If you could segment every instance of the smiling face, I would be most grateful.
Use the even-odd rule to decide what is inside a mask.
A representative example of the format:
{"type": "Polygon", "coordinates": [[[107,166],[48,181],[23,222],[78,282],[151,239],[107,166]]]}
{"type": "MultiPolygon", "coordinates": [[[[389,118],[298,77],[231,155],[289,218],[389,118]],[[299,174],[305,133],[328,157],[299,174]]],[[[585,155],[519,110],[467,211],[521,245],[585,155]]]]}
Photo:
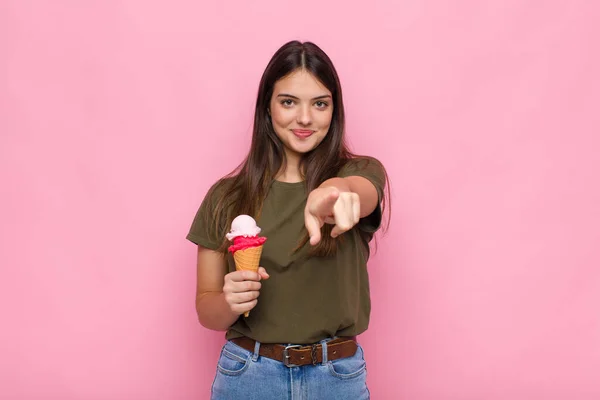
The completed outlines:
{"type": "Polygon", "coordinates": [[[331,123],[333,112],[332,94],[314,75],[303,69],[299,69],[279,80],[275,84],[269,107],[273,127],[276,134],[283,143],[288,161],[299,161],[302,155],[316,148],[323,140],[327,134],[331,123]]]}

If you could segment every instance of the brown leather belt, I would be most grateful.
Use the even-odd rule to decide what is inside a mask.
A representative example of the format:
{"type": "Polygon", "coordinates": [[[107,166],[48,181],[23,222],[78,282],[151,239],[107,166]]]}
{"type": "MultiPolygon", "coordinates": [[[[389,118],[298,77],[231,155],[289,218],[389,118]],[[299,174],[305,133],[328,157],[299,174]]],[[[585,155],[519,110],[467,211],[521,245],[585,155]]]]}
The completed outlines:
{"type": "MultiPolygon", "coordinates": [[[[311,345],[293,345],[289,346],[278,344],[266,344],[260,343],[259,355],[279,361],[290,367],[306,365],[310,364],[315,365],[321,363],[323,359],[322,345],[319,342],[311,345]]],[[[355,337],[340,337],[327,342],[327,360],[333,360],[354,356],[358,347],[355,337]]],[[[247,337],[230,339],[235,344],[253,353],[255,346],[255,341],[247,337]]]]}

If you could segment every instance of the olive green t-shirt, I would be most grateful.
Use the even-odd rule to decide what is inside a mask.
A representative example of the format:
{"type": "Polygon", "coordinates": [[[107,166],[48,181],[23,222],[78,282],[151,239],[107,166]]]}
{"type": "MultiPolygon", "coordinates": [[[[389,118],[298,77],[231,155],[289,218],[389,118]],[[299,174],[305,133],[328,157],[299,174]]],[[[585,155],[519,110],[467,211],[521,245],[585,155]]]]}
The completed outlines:
{"type": "MultiPolygon", "coordinates": [[[[228,330],[225,338],[230,339],[243,335],[264,343],[291,343],[300,344],[313,343],[328,337],[357,335],[367,330],[371,308],[367,264],[369,253],[369,242],[381,223],[381,203],[385,182],[385,176],[381,164],[373,158],[351,160],[336,174],[341,177],[360,176],[367,178],[376,187],[379,197],[378,206],[372,214],[364,218],[351,230],[343,234],[344,239],[338,246],[336,255],[332,257],[309,256],[310,243],[294,253],[295,249],[306,233],[304,222],[304,210],[307,198],[306,182],[288,183],[273,181],[256,224],[262,229],[260,236],[266,236],[260,263],[270,275],[269,279],[263,280],[258,303],[247,318],[241,316],[228,330]]],[[[210,221],[215,199],[209,195],[203,200],[186,238],[194,243],[213,250],[218,248],[226,232],[211,232],[213,226],[203,221],[210,221]]],[[[236,271],[232,255],[227,254],[229,272],[236,271]]]]}

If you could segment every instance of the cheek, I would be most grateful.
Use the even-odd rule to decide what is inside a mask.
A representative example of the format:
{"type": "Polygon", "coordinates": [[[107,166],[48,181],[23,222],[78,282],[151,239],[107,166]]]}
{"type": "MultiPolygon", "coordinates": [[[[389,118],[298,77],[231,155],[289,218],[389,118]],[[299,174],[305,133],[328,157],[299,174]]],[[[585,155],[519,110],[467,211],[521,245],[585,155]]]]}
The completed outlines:
{"type": "Polygon", "coordinates": [[[288,110],[282,109],[280,107],[276,107],[272,112],[271,116],[273,123],[278,125],[285,126],[289,125],[289,124],[294,118],[294,117],[293,113],[288,110]]]}
{"type": "Polygon", "coordinates": [[[331,124],[332,119],[332,115],[331,114],[327,115],[328,114],[320,116],[319,121],[318,119],[320,127],[326,131],[328,130],[331,124]]]}
{"type": "Polygon", "coordinates": [[[279,115],[274,115],[273,117],[273,121],[274,125],[279,126],[283,126],[283,127],[287,125],[286,120],[279,115]]]}

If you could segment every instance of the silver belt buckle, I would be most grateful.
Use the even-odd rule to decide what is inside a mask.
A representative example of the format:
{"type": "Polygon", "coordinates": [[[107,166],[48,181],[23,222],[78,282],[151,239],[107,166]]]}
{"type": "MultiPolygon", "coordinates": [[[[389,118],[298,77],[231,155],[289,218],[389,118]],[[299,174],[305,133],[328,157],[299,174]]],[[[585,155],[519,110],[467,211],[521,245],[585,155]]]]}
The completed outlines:
{"type": "Polygon", "coordinates": [[[303,346],[299,345],[289,345],[284,348],[283,353],[283,362],[285,366],[290,368],[300,366],[295,364],[291,364],[289,361],[290,357],[291,357],[288,352],[289,349],[297,348],[301,348],[303,346]]]}

